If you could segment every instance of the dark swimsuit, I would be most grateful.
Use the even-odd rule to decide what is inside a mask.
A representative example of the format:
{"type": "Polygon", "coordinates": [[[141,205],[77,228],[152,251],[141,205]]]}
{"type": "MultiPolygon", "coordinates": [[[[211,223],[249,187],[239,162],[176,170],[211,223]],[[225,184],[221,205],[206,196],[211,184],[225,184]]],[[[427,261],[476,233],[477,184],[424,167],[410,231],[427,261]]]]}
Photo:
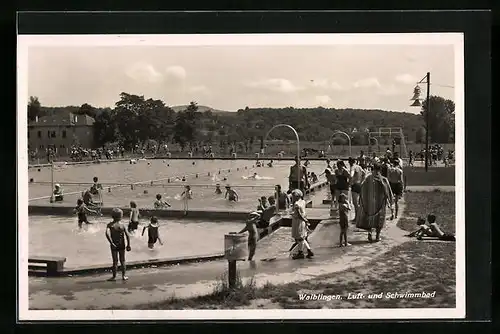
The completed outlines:
{"type": "Polygon", "coordinates": [[[154,227],[155,226],[149,226],[148,229],[148,244],[154,244],[157,242],[158,238],[158,226],[154,227]]]}
{"type": "Polygon", "coordinates": [[[83,205],[81,206],[77,206],[76,208],[78,216],[78,221],[79,223],[83,223],[83,222],[87,223],[87,218],[85,210],[83,206],[83,205]]]}

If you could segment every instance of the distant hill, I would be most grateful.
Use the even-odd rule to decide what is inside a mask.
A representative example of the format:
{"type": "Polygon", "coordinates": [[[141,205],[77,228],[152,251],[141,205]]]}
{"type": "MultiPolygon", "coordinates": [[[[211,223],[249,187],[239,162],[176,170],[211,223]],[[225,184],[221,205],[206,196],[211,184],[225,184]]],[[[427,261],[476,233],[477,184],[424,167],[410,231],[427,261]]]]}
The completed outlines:
{"type": "MultiPolygon", "coordinates": [[[[215,109],[207,106],[202,105],[198,105],[198,111],[200,112],[204,112],[208,110],[215,114],[222,114],[229,113],[232,111],[227,111],[215,109]]],[[[176,112],[182,111],[186,109],[187,109],[188,105],[179,105],[177,106],[173,106],[169,107],[171,108],[176,112]]]]}

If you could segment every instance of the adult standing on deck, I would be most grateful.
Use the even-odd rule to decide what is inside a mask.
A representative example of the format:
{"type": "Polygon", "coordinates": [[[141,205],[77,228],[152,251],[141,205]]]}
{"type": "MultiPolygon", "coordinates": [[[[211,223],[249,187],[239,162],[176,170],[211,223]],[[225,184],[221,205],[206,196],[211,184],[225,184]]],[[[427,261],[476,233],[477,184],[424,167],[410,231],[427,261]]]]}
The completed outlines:
{"type": "Polygon", "coordinates": [[[349,162],[351,169],[350,173],[351,175],[351,191],[352,201],[354,206],[355,212],[355,217],[352,221],[356,221],[357,214],[359,206],[359,197],[361,190],[361,184],[363,180],[365,175],[365,171],[361,166],[357,164],[356,160],[350,156],[349,162]]]}
{"type": "Polygon", "coordinates": [[[298,252],[291,257],[294,259],[304,259],[304,257],[310,258],[314,255],[309,244],[306,239],[308,234],[307,227],[308,221],[306,217],[306,209],[305,211],[306,204],[303,198],[303,194],[301,190],[297,189],[292,191],[293,212],[292,213],[292,237],[298,245],[298,252]],[[307,250],[307,256],[304,256],[304,250],[307,250]]]}
{"type": "Polygon", "coordinates": [[[303,192],[305,189],[307,185],[307,171],[306,167],[300,165],[299,163],[299,159],[296,155],[295,159],[295,163],[294,165],[290,167],[289,180],[289,188],[290,190],[299,189],[303,192]]]}
{"type": "Polygon", "coordinates": [[[360,203],[356,223],[356,227],[363,229],[368,231],[368,240],[372,243],[372,230],[376,229],[376,237],[375,241],[379,241],[381,229],[384,227],[386,218],[386,207],[390,206],[392,210],[393,195],[387,179],[381,175],[381,166],[377,162],[373,167],[372,173],[368,174],[361,184],[360,203]]]}
{"type": "Polygon", "coordinates": [[[404,185],[404,181],[403,172],[402,168],[398,159],[393,159],[392,166],[388,166],[388,179],[390,186],[392,192],[394,196],[394,201],[395,207],[394,218],[397,218],[398,214],[399,205],[398,204],[399,199],[402,197],[403,193],[404,185]]]}
{"type": "Polygon", "coordinates": [[[345,161],[340,160],[338,161],[337,162],[337,168],[335,171],[336,182],[335,186],[336,196],[337,203],[341,194],[345,194],[347,197],[349,193],[350,174],[344,162],[345,161]]]}

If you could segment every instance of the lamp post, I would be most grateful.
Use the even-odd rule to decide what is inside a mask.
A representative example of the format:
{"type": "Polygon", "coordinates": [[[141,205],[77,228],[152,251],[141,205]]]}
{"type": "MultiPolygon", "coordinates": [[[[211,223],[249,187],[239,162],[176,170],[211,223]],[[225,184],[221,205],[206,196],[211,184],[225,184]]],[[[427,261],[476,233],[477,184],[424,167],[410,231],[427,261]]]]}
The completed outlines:
{"type": "Polygon", "coordinates": [[[417,85],[425,83],[427,84],[427,90],[426,94],[427,96],[426,101],[426,105],[427,109],[425,115],[426,132],[425,145],[425,171],[428,172],[429,158],[429,124],[430,102],[430,72],[427,72],[426,76],[421,80],[417,84],[414,90],[414,95],[411,100],[415,101],[409,106],[417,107],[421,107],[420,96],[420,87],[417,85]]]}

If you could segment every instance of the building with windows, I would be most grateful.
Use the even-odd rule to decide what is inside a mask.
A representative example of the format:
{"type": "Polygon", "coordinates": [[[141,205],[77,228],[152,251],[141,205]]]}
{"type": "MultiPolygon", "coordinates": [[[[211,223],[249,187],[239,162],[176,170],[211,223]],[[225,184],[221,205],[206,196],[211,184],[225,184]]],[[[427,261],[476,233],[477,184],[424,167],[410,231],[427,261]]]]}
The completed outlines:
{"type": "Polygon", "coordinates": [[[86,115],[78,115],[71,113],[65,114],[57,114],[44,116],[28,122],[28,149],[39,152],[45,151],[50,147],[55,148],[60,155],[68,154],[71,146],[76,145],[86,148],[93,148],[94,136],[93,129],[94,119],[86,115]]]}

